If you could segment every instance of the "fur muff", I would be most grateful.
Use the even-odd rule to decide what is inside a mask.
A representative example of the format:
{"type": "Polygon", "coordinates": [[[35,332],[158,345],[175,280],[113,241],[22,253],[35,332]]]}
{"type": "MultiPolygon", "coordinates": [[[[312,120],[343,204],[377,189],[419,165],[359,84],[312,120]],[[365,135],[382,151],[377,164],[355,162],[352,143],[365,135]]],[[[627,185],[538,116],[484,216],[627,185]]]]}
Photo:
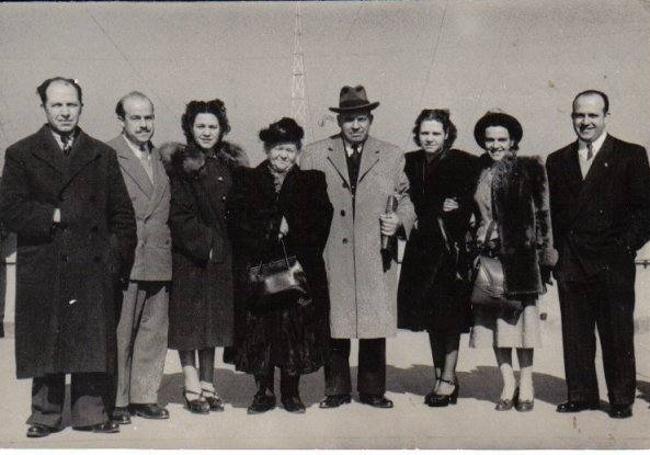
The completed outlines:
{"type": "MultiPolygon", "coordinates": [[[[177,172],[181,175],[186,174],[191,175],[201,170],[205,162],[205,156],[198,147],[191,145],[187,146],[177,142],[170,142],[161,145],[159,149],[163,162],[168,173],[177,172]]],[[[228,164],[231,168],[242,167],[249,167],[249,160],[247,155],[241,147],[226,141],[222,141],[219,145],[216,154],[217,158],[221,159],[228,164]]]]}
{"type": "Polygon", "coordinates": [[[515,157],[504,159],[496,164],[492,186],[492,204],[494,218],[497,222],[499,237],[501,241],[501,255],[505,278],[505,290],[510,295],[540,294],[546,291],[541,278],[540,267],[553,267],[557,259],[557,252],[553,249],[550,216],[548,183],[544,165],[539,157],[515,157]]]}

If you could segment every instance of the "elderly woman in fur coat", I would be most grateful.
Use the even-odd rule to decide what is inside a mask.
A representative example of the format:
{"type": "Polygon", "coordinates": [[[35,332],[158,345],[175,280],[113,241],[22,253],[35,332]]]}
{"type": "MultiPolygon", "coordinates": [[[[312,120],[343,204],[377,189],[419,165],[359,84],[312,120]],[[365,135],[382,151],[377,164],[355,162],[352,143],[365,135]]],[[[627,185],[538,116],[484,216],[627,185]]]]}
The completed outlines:
{"type": "Polygon", "coordinates": [[[556,260],[556,253],[552,248],[547,180],[544,167],[539,157],[517,157],[518,145],[523,135],[521,124],[512,116],[499,112],[487,112],[476,124],[474,133],[476,141],[487,153],[482,156],[483,167],[476,187],[475,198],[478,210],[476,241],[484,251],[489,250],[500,259],[503,267],[505,292],[508,299],[522,303],[518,309],[495,308],[475,305],[470,343],[471,347],[493,347],[503,380],[503,389],[495,409],[501,411],[510,410],[513,406],[519,411],[531,411],[534,405],[534,393],[532,376],[534,348],[540,346],[540,312],[537,305],[538,295],[545,293],[545,283],[549,282],[550,270],[556,260]],[[520,367],[520,379],[517,385],[512,365],[512,348],[516,349],[520,367]]]}
{"type": "Polygon", "coordinates": [[[169,307],[169,348],[178,350],[184,378],[184,397],[189,411],[203,414],[223,410],[223,405],[213,386],[215,346],[232,346],[234,329],[232,257],[226,222],[226,198],[231,186],[231,175],[234,168],[248,165],[248,159],[240,148],[223,140],[224,136],[230,129],[223,102],[215,99],[208,101],[190,101],[182,118],[182,128],[187,140],[187,146],[163,147],[163,156],[168,158],[167,168],[170,174],[171,190],[170,225],[172,237],[172,284],[169,307]]]}

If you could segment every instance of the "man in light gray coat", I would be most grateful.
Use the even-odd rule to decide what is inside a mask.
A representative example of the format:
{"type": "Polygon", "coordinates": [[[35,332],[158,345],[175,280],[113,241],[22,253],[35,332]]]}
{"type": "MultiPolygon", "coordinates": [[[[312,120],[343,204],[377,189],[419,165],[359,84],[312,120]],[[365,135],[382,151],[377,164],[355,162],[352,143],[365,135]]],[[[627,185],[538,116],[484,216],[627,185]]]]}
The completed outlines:
{"type": "Polygon", "coordinates": [[[119,99],[115,110],[123,132],[107,144],[116,150],[121,171],[136,214],[138,242],[128,284],[123,291],[121,312],[117,332],[117,384],[115,406],[111,416],[114,422],[129,424],[131,414],[152,419],[168,419],[168,411],[157,404],[167,348],[169,285],[171,278],[171,238],[168,223],[170,200],[170,186],[160,155],[150,142],[154,132],[154,104],[142,93],[132,92],[119,99]]]}
{"type": "Polygon", "coordinates": [[[334,216],[324,255],[327,268],[331,303],[330,310],[331,343],[329,360],[325,367],[326,395],[320,404],[320,408],[334,408],[351,401],[351,386],[349,361],[350,339],[359,339],[359,362],[357,388],[362,403],[381,408],[392,408],[392,401],[384,397],[386,363],[385,338],[396,335],[396,314],[397,268],[394,249],[382,249],[382,237],[392,237],[402,226],[407,234],[415,220],[414,210],[408,195],[408,181],[404,173],[404,154],[398,147],[368,136],[373,117],[371,113],[380,103],[369,102],[364,88],[346,86],[341,89],[339,107],[331,108],[337,115],[340,133],[307,146],[301,161],[301,169],[316,169],[325,172],[330,200],[334,207],[334,216]],[[386,214],[387,199],[393,195],[397,198],[397,208],[394,213],[386,214]]]}

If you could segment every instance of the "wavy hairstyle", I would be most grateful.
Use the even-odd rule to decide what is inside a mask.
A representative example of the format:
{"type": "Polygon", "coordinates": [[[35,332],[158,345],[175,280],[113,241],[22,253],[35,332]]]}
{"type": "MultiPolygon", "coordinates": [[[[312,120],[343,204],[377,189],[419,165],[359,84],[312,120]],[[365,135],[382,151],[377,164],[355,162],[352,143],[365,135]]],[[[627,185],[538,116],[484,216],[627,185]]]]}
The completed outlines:
{"type": "Polygon", "coordinates": [[[421,147],[419,136],[421,125],[424,121],[436,120],[443,126],[443,129],[447,137],[444,142],[442,147],[443,151],[449,150],[451,148],[457,137],[457,130],[455,125],[450,119],[450,114],[448,109],[423,109],[420,113],[416,120],[412,131],[413,135],[413,139],[417,146],[421,147]]]}
{"type": "Polygon", "coordinates": [[[213,114],[217,118],[220,128],[217,146],[220,144],[223,138],[230,130],[230,125],[227,117],[225,105],[220,99],[215,99],[207,101],[199,101],[195,100],[191,101],[186,105],[186,109],[181,118],[181,124],[183,132],[186,138],[187,144],[192,144],[196,145],[192,132],[194,122],[198,114],[205,113],[213,114]]]}

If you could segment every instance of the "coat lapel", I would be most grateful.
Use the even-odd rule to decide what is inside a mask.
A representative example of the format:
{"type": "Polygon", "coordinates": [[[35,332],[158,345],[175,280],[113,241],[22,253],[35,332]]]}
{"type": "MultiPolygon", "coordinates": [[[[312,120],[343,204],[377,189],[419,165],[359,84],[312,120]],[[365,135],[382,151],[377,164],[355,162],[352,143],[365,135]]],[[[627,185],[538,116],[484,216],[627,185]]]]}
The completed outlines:
{"type": "Polygon", "coordinates": [[[147,197],[151,199],[154,187],[139,159],[135,155],[130,148],[123,136],[120,136],[119,141],[119,146],[115,148],[117,153],[118,158],[120,165],[125,172],[140,188],[147,197]]]}
{"type": "Polygon", "coordinates": [[[343,145],[343,141],[340,135],[337,135],[332,138],[328,147],[328,154],[327,159],[334,168],[348,189],[350,189],[349,177],[345,152],[343,145]]]}
{"type": "Polygon", "coordinates": [[[62,175],[66,173],[66,167],[62,152],[55,138],[47,125],[44,125],[38,133],[40,137],[41,146],[33,150],[32,154],[52,167],[62,175]]]}
{"type": "Polygon", "coordinates": [[[153,183],[153,193],[151,197],[147,212],[145,216],[147,217],[151,215],[155,209],[160,203],[161,200],[164,195],[167,185],[166,184],[166,172],[162,163],[160,154],[157,148],[152,148],[151,155],[154,182],[153,183]]]}
{"type": "MultiPolygon", "coordinates": [[[[587,205],[597,191],[597,184],[609,175],[610,165],[610,160],[612,159],[614,152],[613,142],[612,137],[608,135],[603,143],[601,149],[597,154],[586,176],[581,189],[579,199],[581,208],[587,205]]],[[[577,161],[577,150],[575,154],[577,161]]]]}
{"type": "Polygon", "coordinates": [[[99,157],[99,152],[90,142],[87,135],[84,132],[80,130],[78,135],[73,144],[69,159],[69,164],[66,185],[91,162],[99,157]]]}
{"type": "Polygon", "coordinates": [[[374,141],[372,137],[368,137],[364,146],[364,149],[361,158],[358,181],[359,184],[363,180],[366,174],[378,163],[381,156],[381,149],[378,144],[374,141]]]}

